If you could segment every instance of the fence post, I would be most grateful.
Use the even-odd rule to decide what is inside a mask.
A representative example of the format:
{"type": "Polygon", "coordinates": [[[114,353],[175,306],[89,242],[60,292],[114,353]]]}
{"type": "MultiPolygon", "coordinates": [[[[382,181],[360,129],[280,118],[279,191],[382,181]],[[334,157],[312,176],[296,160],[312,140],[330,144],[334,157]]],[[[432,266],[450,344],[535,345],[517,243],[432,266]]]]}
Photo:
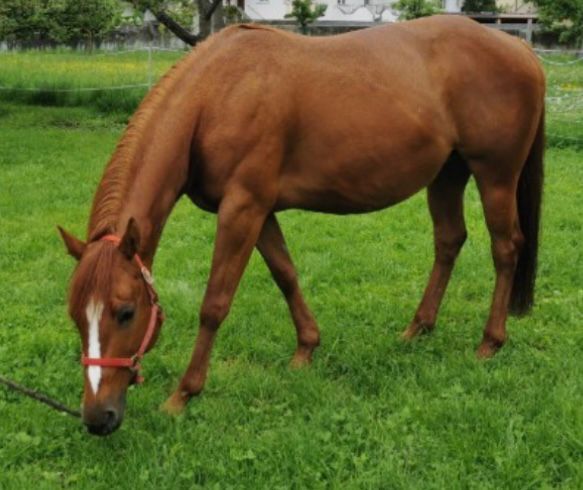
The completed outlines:
{"type": "Polygon", "coordinates": [[[150,43],[148,46],[148,86],[149,90],[152,88],[153,78],[152,55],[152,48],[150,43]]]}
{"type": "Polygon", "coordinates": [[[530,17],[527,21],[527,33],[526,31],[527,42],[532,45],[533,37],[533,19],[531,18],[530,17]]]}

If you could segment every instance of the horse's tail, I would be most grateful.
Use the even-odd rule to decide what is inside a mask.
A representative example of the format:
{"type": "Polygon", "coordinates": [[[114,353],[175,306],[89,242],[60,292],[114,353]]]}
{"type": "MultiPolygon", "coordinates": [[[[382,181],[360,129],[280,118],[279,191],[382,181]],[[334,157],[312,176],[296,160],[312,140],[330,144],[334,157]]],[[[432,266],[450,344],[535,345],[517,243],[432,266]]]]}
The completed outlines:
{"type": "Polygon", "coordinates": [[[524,244],[521,250],[516,268],[510,302],[510,312],[515,315],[523,315],[529,312],[534,302],[534,290],[537,268],[537,257],[544,171],[543,166],[545,143],[545,110],[543,106],[536,135],[526,162],[519,179],[517,194],[517,203],[520,227],[524,237],[524,244]]]}

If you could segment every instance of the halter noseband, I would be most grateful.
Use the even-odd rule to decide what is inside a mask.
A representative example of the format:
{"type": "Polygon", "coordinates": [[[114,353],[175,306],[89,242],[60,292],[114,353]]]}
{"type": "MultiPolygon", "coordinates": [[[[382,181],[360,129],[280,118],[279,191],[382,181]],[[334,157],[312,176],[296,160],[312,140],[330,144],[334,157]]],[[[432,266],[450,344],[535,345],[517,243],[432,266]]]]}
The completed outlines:
{"type": "MultiPolygon", "coordinates": [[[[154,279],[138,254],[133,255],[138,265],[147,290],[150,301],[151,307],[149,322],[146,332],[137,352],[130,357],[122,358],[92,358],[82,355],[81,363],[85,366],[94,366],[118,368],[128,368],[131,372],[135,374],[134,382],[140,384],[144,379],[138,374],[141,368],[140,363],[151,341],[159,321],[160,328],[164,320],[164,316],[158,302],[157,294],[153,286],[154,279]]],[[[118,246],[122,240],[115,235],[105,235],[99,240],[110,242],[118,246]]]]}

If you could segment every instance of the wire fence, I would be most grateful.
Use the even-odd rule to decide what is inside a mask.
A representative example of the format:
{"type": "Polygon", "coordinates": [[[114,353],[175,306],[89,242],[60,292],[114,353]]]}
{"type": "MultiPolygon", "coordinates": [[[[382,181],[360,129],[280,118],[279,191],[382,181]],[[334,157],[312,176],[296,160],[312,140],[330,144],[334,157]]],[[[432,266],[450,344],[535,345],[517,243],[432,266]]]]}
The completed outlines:
{"type": "Polygon", "coordinates": [[[48,91],[58,93],[92,92],[97,92],[111,90],[125,90],[139,88],[151,88],[151,83],[144,83],[140,84],[132,84],[98,87],[81,87],[69,89],[50,88],[30,87],[14,87],[0,86],[0,90],[6,91],[27,92],[39,92],[48,91]]]}
{"type": "MultiPolygon", "coordinates": [[[[537,55],[543,64],[547,66],[549,78],[546,101],[549,126],[548,136],[552,141],[557,142],[575,143],[583,148],[583,50],[534,49],[537,55]],[[555,77],[555,71],[560,74],[560,78],[555,77]]],[[[142,48],[103,52],[86,55],[90,60],[99,60],[107,57],[116,58],[143,53],[146,54],[143,70],[143,80],[136,83],[119,83],[119,84],[69,87],[65,88],[56,86],[24,86],[0,84],[0,93],[61,94],[73,94],[132,91],[146,91],[151,88],[157,79],[157,75],[154,65],[154,54],[163,52],[184,54],[189,51],[155,46],[149,46],[142,48]]],[[[125,69],[122,63],[118,70],[125,69]]]]}
{"type": "Polygon", "coordinates": [[[155,80],[155,76],[153,62],[153,53],[158,52],[169,52],[185,54],[189,51],[153,46],[148,47],[124,50],[103,52],[90,55],[94,58],[117,57],[130,54],[143,53],[147,53],[147,60],[145,70],[145,81],[142,83],[96,86],[83,86],[72,88],[27,87],[0,85],[0,91],[25,92],[39,92],[48,91],[58,93],[91,92],[96,92],[112,90],[128,90],[140,88],[151,88],[155,80]]]}
{"type": "Polygon", "coordinates": [[[541,49],[533,49],[542,63],[554,66],[571,66],[579,63],[583,63],[583,50],[541,49]],[[562,58],[567,57],[571,57],[574,59],[566,60],[559,60],[548,57],[551,56],[559,56],[562,58]]]}

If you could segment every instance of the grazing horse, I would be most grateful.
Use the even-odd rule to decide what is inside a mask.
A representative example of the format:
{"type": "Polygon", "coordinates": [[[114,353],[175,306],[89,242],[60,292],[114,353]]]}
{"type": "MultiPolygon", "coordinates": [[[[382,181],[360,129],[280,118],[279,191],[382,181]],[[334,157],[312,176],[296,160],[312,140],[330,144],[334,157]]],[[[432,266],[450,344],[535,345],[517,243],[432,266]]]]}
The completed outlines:
{"type": "Polygon", "coordinates": [[[257,247],[286,300],[297,332],[297,347],[292,364],[308,364],[321,339],[317,324],[304,300],[275,212],[292,208],[340,214],[371,212],[394,205],[427,187],[429,207],[434,226],[435,262],[421,303],[403,338],[409,339],[432,328],[456,258],[467,235],[463,214],[463,193],[471,174],[477,182],[491,239],[496,278],[492,302],[478,356],[490,357],[505,343],[507,312],[524,313],[532,306],[543,173],[545,79],[537,58],[524,42],[460,17],[438,16],[329,37],[304,37],[257,25],[234,25],[209,38],[170,70],[145,98],[126,130],[104,172],[93,203],[86,242],[60,229],[68,252],[79,261],[71,281],[69,311],[81,334],[85,377],[83,420],[93,434],[109,434],[121,424],[127,387],[136,379],[137,361],[154,344],[162,319],[149,275],[163,227],[177,199],[186,194],[198,207],[217,214],[217,229],[211,270],[200,313],[200,327],[191,360],[175,392],[163,407],[174,414],[203,389],[215,335],[226,316],[252,250],[257,247]]]}

